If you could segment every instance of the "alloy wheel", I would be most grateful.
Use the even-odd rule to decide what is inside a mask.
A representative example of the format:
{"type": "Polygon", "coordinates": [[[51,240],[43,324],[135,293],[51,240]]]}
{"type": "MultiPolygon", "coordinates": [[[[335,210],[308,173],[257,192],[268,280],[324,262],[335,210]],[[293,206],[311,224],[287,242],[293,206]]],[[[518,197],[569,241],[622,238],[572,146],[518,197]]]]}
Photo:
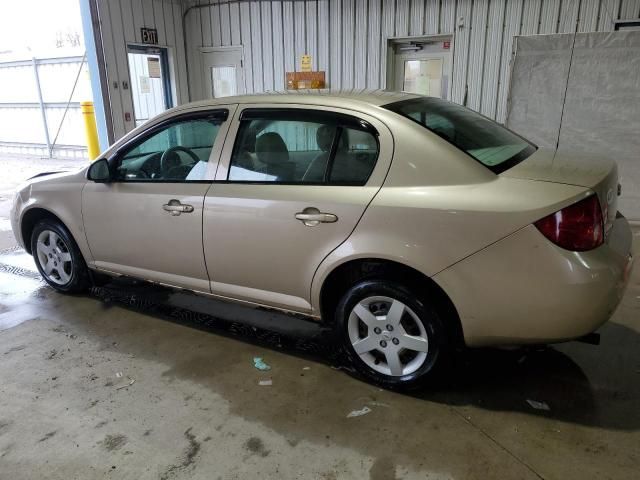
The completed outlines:
{"type": "Polygon", "coordinates": [[[43,273],[47,280],[60,285],[65,285],[71,281],[73,266],[73,261],[69,248],[60,235],[51,230],[44,230],[38,235],[36,249],[37,257],[43,273]]]}
{"type": "Polygon", "coordinates": [[[385,296],[370,296],[360,301],[353,307],[348,320],[348,333],[351,344],[356,353],[364,363],[377,372],[392,376],[401,376],[410,374],[418,370],[425,362],[429,349],[429,338],[424,326],[415,312],[401,301],[385,296]]]}

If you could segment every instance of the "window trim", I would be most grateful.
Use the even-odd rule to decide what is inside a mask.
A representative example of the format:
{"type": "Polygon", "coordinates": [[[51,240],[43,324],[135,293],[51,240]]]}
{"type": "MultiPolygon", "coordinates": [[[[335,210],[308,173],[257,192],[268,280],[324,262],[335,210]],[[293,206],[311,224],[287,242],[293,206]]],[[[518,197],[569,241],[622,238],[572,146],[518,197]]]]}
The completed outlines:
{"type": "Polygon", "coordinates": [[[256,107],[251,107],[243,109],[237,119],[238,125],[233,142],[228,168],[225,179],[216,180],[215,183],[227,184],[266,185],[281,185],[298,186],[302,185],[317,186],[366,186],[374,172],[380,158],[381,149],[379,132],[370,122],[354,115],[328,110],[320,110],[320,106],[314,106],[318,108],[256,107]],[[303,122],[311,122],[323,123],[329,119],[336,124],[338,135],[334,136],[329,158],[322,182],[287,181],[249,180],[229,180],[233,163],[234,156],[245,123],[252,120],[269,119],[287,121],[301,121],[293,117],[282,117],[292,113],[298,113],[304,112],[303,122]],[[340,182],[332,181],[328,178],[336,155],[338,144],[337,138],[341,135],[344,128],[350,128],[371,133],[376,142],[376,155],[373,167],[364,181],[360,182],[340,182]],[[342,119],[336,123],[336,118],[342,119]]]}
{"type": "MultiPolygon", "coordinates": [[[[156,179],[158,180],[141,178],[142,179],[124,180],[115,178],[115,172],[122,162],[124,155],[161,131],[173,125],[190,121],[208,119],[220,120],[222,126],[229,118],[229,108],[219,108],[221,109],[202,110],[180,113],[163,120],[143,131],[118,147],[110,157],[109,162],[111,174],[114,177],[110,183],[155,183],[159,184],[164,183],[213,183],[214,179],[194,180],[156,179]]],[[[212,152],[214,146],[220,135],[218,134],[214,140],[212,147],[212,152]]]]}

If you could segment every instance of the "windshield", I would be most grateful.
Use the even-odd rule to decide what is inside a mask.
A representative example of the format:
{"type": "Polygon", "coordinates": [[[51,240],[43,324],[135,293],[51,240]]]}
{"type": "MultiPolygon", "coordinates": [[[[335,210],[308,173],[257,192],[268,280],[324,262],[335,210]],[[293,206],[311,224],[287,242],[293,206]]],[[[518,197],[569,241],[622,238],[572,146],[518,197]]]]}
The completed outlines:
{"type": "Polygon", "coordinates": [[[536,147],[521,137],[495,122],[469,109],[454,103],[431,97],[423,97],[387,104],[385,108],[413,120],[465,152],[478,161],[496,173],[501,173],[528,157],[535,151],[536,147]]]}

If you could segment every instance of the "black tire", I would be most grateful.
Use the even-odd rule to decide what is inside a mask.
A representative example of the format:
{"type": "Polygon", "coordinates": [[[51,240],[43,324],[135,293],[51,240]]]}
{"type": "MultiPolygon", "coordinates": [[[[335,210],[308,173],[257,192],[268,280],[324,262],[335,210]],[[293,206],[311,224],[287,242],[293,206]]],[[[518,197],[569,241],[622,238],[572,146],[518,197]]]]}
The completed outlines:
{"type": "Polygon", "coordinates": [[[30,242],[31,242],[31,252],[38,270],[44,279],[51,287],[60,292],[67,293],[80,293],[86,291],[91,285],[89,273],[86,263],[75,241],[70,233],[64,225],[55,220],[50,219],[46,219],[39,222],[32,231],[30,242]],[[58,236],[62,243],[61,250],[64,254],[65,247],[70,255],[70,267],[64,272],[65,278],[59,278],[55,281],[56,273],[46,273],[38,252],[38,238],[46,231],[53,232],[58,236]],[[69,280],[63,282],[68,274],[69,280]]]}
{"type": "MultiPolygon", "coordinates": [[[[335,332],[344,361],[366,380],[388,389],[397,390],[410,390],[422,388],[434,380],[448,351],[446,333],[440,316],[417,293],[397,282],[382,279],[378,280],[363,280],[356,284],[345,293],[337,306],[335,318],[335,332]],[[365,303],[374,297],[387,297],[400,302],[409,308],[404,310],[402,324],[414,329],[419,328],[418,321],[422,324],[423,329],[416,336],[426,337],[428,345],[424,360],[418,359],[419,352],[404,348],[399,343],[403,337],[401,329],[397,329],[395,334],[386,330],[376,336],[374,340],[379,340],[381,334],[385,336],[385,347],[363,354],[368,357],[369,363],[355,351],[349,332],[349,324],[353,309],[361,302],[365,303]],[[371,365],[371,360],[380,361],[376,368],[385,368],[386,356],[389,352],[389,335],[396,346],[400,358],[409,358],[407,365],[413,361],[418,367],[413,371],[407,366],[407,372],[397,375],[386,374],[376,370],[371,365]]],[[[365,328],[367,332],[367,340],[372,332],[371,327],[365,326],[361,320],[351,320],[359,323],[359,329],[365,328]]],[[[415,336],[415,330],[410,331],[405,328],[405,332],[415,336]]],[[[371,303],[367,309],[380,308],[371,303]]],[[[406,366],[403,362],[402,367],[404,372],[406,366]]]]}

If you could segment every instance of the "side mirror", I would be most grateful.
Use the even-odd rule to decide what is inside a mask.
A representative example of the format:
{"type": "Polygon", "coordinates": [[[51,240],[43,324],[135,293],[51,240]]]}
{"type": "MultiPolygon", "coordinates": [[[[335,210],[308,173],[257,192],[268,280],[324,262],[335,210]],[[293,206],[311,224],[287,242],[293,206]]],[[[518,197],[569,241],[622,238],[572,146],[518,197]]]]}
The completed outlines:
{"type": "Polygon", "coordinates": [[[91,165],[88,171],[87,177],[88,179],[97,183],[108,183],[111,179],[111,174],[108,161],[104,158],[98,160],[91,165]]]}

